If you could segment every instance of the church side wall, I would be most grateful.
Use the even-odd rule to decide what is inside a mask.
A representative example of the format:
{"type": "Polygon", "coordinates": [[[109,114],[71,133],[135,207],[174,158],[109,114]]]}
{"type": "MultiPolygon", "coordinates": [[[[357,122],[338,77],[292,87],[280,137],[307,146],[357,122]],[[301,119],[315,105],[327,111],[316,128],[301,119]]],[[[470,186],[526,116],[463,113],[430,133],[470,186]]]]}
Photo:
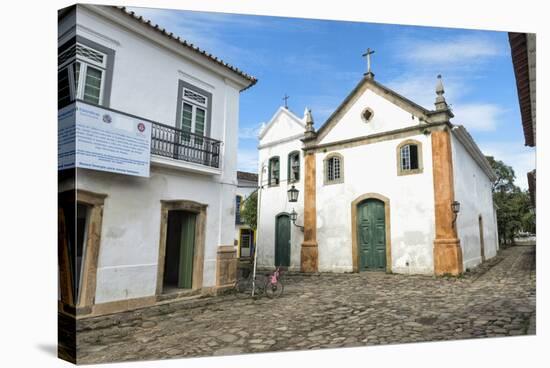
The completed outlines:
{"type": "Polygon", "coordinates": [[[376,193],[388,198],[390,202],[390,216],[392,272],[400,273],[433,274],[434,206],[434,196],[430,136],[420,135],[316,154],[317,216],[317,239],[319,247],[319,271],[352,272],[352,244],[351,203],[360,196],[366,193],[376,193]],[[396,147],[406,139],[414,139],[422,143],[423,163],[423,173],[399,176],[397,172],[397,163],[396,147]],[[344,156],[344,183],[323,185],[323,160],[330,152],[337,152],[344,156]]]}
{"type": "MultiPolygon", "coordinates": [[[[301,141],[297,139],[292,141],[265,148],[259,149],[259,180],[263,179],[260,200],[258,204],[260,210],[258,222],[257,241],[257,257],[258,267],[270,268],[274,266],[275,260],[275,217],[281,213],[289,213],[294,209],[298,214],[296,223],[303,226],[304,170],[304,158],[301,141]],[[299,191],[298,202],[292,203],[288,202],[287,190],[291,187],[287,180],[287,158],[289,153],[296,150],[300,151],[300,181],[294,184],[299,191]],[[267,186],[268,178],[268,165],[269,157],[280,156],[280,185],[272,187],[267,186]],[[265,167],[262,174],[262,168],[265,164],[265,167]]],[[[300,271],[300,251],[303,238],[303,232],[291,223],[291,233],[290,270],[300,271]]]]}
{"type": "Polygon", "coordinates": [[[460,202],[461,206],[456,222],[457,230],[463,253],[464,269],[473,267],[481,263],[481,255],[479,221],[479,215],[482,219],[485,255],[487,259],[495,256],[498,248],[496,218],[493,202],[490,180],[456,137],[451,133],[454,177],[455,200],[460,202]]]}

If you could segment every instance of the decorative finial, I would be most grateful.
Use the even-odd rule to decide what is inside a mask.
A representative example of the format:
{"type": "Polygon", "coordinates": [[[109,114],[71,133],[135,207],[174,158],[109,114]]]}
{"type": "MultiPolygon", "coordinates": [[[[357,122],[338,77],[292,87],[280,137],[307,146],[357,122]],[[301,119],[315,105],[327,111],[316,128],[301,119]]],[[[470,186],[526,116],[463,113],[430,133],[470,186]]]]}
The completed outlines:
{"type": "Polygon", "coordinates": [[[285,102],[284,106],[287,110],[288,108],[288,102],[289,96],[285,93],[284,97],[282,98],[284,101],[285,102]]]}
{"type": "Polygon", "coordinates": [[[367,48],[366,52],[361,56],[366,57],[367,61],[367,73],[364,73],[365,76],[371,79],[375,78],[374,77],[374,73],[372,73],[371,68],[371,55],[375,53],[375,50],[371,50],[370,48],[367,48]]]}
{"type": "Polygon", "coordinates": [[[444,92],[445,93],[441,75],[440,73],[437,77],[438,81],[436,85],[436,92],[437,96],[435,102],[436,110],[447,110],[449,109],[444,96],[444,92]]]}
{"type": "Polygon", "coordinates": [[[436,87],[436,94],[441,95],[445,94],[444,93],[444,89],[443,85],[442,78],[441,74],[438,74],[437,77],[438,81],[436,87]]]}
{"type": "Polygon", "coordinates": [[[313,130],[313,123],[314,123],[311,111],[311,109],[307,109],[306,114],[306,131],[313,130]]]}
{"type": "Polygon", "coordinates": [[[311,138],[315,136],[314,122],[312,114],[310,109],[306,108],[305,117],[306,126],[305,133],[305,138],[307,139],[311,138]]]}

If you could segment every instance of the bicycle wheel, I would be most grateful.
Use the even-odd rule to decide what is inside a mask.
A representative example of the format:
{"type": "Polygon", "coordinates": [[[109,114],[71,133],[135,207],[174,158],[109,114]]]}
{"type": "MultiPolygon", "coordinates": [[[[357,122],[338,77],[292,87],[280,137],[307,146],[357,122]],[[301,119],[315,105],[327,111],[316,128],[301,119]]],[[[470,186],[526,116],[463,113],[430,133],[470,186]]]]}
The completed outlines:
{"type": "MultiPolygon", "coordinates": [[[[256,275],[254,287],[254,295],[256,296],[260,296],[264,294],[265,283],[266,281],[265,277],[264,277],[260,275],[256,275]]],[[[251,290],[252,289],[252,285],[250,285],[251,290]]]]}
{"type": "Polygon", "coordinates": [[[284,289],[284,285],[279,280],[275,283],[268,281],[265,285],[264,291],[266,295],[270,298],[278,297],[282,295],[284,289]]]}
{"type": "Polygon", "coordinates": [[[251,280],[248,278],[239,278],[236,282],[234,288],[234,293],[239,297],[245,297],[251,294],[251,280]]]}

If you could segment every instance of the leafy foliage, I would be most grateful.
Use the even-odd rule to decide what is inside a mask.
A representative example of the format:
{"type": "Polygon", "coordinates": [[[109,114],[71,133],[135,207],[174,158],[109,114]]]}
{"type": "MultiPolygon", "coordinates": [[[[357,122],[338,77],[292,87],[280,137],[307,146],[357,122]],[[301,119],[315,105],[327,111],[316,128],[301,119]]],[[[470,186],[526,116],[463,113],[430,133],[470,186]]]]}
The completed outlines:
{"type": "Polygon", "coordinates": [[[521,232],[536,233],[536,226],[535,215],[532,209],[528,191],[523,191],[514,184],[515,174],[512,168],[501,161],[495,160],[492,156],[487,158],[498,178],[493,185],[493,196],[494,202],[497,207],[497,223],[499,235],[501,242],[506,244],[514,242],[514,238],[521,232]]]}
{"type": "Polygon", "coordinates": [[[513,184],[516,177],[514,171],[512,167],[505,164],[504,162],[495,160],[493,156],[487,156],[487,158],[497,176],[497,180],[493,184],[493,192],[507,192],[514,191],[517,187],[513,184]]]}
{"type": "Polygon", "coordinates": [[[240,214],[243,221],[254,230],[258,229],[257,228],[257,191],[255,191],[243,202],[240,214]]]}

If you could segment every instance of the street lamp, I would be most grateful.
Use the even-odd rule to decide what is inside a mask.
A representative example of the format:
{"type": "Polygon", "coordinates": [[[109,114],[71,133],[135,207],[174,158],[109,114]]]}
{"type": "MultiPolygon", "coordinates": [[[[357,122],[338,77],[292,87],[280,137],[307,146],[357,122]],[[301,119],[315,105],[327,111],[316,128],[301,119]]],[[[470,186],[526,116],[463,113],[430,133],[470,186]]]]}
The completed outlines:
{"type": "Polygon", "coordinates": [[[454,214],[458,214],[460,211],[460,202],[456,201],[453,201],[452,206],[452,210],[454,214]]]}
{"type": "Polygon", "coordinates": [[[460,211],[460,202],[456,201],[453,201],[451,205],[451,208],[454,216],[453,219],[453,227],[454,227],[456,222],[457,216],[460,211]]]}
{"type": "Polygon", "coordinates": [[[299,193],[298,188],[297,190],[293,184],[290,189],[287,191],[288,197],[288,201],[291,202],[297,202],[299,193]]]}
{"type": "Polygon", "coordinates": [[[294,224],[297,219],[297,212],[293,209],[291,213],[290,214],[290,219],[294,224]]]}
{"type": "Polygon", "coordinates": [[[289,215],[290,215],[290,219],[292,222],[294,226],[299,227],[303,232],[304,230],[304,226],[301,226],[296,224],[297,217],[297,213],[293,208],[292,211],[289,215]]]}

